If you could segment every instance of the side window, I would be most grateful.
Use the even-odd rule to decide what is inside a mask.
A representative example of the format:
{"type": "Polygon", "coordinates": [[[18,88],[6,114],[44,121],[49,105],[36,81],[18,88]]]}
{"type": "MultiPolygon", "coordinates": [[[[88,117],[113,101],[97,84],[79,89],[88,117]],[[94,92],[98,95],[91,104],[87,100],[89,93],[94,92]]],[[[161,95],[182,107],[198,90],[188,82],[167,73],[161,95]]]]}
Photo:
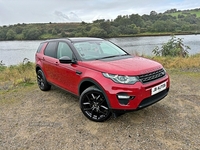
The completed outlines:
{"type": "Polygon", "coordinates": [[[57,42],[49,42],[44,52],[44,55],[51,57],[56,58],[56,54],[57,42]]]}
{"type": "Polygon", "coordinates": [[[71,60],[72,58],[72,54],[73,54],[71,49],[70,48],[67,43],[63,42],[59,42],[57,54],[57,57],[58,59],[64,56],[68,56],[71,60]]]}

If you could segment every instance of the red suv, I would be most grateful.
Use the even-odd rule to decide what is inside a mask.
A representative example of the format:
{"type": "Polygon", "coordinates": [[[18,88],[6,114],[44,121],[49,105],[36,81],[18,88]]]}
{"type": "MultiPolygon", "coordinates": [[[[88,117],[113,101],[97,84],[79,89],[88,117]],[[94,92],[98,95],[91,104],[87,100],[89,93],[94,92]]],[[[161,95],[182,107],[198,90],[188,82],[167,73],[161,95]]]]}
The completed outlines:
{"type": "Polygon", "coordinates": [[[42,91],[50,90],[51,85],[55,85],[79,97],[80,107],[83,113],[88,119],[99,122],[107,120],[112,114],[116,114],[116,112],[124,112],[132,110],[137,110],[145,107],[157,102],[162,99],[168,94],[170,83],[169,77],[162,65],[154,61],[139,57],[132,56],[118,46],[106,40],[98,38],[69,38],[65,39],[60,39],[48,40],[41,43],[35,55],[37,80],[39,87],[42,91]]]}

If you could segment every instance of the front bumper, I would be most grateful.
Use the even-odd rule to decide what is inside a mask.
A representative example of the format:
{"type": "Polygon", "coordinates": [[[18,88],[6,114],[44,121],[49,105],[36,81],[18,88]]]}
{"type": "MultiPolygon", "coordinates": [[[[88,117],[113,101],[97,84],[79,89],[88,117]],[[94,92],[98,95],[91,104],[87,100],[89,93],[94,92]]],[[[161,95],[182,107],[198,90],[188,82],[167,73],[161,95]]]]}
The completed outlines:
{"type": "Polygon", "coordinates": [[[166,76],[157,80],[153,81],[149,83],[142,84],[141,82],[138,82],[133,85],[115,84],[117,83],[110,82],[106,87],[109,89],[105,89],[106,94],[110,105],[110,108],[114,110],[136,110],[144,108],[157,102],[164,98],[166,96],[167,96],[169,90],[170,84],[169,76],[166,73],[166,76]],[[152,91],[151,93],[152,88],[163,83],[166,82],[166,88],[160,92],[154,95],[152,95],[152,91]],[[121,97],[123,98],[123,94],[125,99],[119,99],[119,94],[122,95],[121,97]],[[126,99],[126,95],[128,97],[129,95],[129,98],[126,99]]]}
{"type": "Polygon", "coordinates": [[[165,97],[166,96],[167,96],[169,89],[168,87],[166,90],[165,88],[165,90],[158,93],[157,94],[147,98],[143,100],[142,100],[137,109],[141,109],[151,105],[159,101],[165,97]]]}

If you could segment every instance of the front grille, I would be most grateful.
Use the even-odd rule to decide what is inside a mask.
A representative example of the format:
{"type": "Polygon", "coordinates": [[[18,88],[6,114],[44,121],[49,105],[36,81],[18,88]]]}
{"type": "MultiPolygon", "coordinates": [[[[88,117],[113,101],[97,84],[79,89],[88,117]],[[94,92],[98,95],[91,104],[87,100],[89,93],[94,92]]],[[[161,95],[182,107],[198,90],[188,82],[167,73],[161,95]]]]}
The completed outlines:
{"type": "Polygon", "coordinates": [[[141,75],[139,75],[139,80],[143,83],[151,82],[152,81],[156,80],[165,76],[165,74],[166,74],[164,69],[162,69],[149,73],[141,75]]]}

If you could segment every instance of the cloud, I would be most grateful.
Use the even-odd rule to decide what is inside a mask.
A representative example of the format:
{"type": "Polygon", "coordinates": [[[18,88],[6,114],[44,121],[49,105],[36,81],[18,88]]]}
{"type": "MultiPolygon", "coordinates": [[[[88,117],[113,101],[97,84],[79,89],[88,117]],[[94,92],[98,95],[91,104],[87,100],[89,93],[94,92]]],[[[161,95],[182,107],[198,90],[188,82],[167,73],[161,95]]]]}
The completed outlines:
{"type": "Polygon", "coordinates": [[[67,15],[59,11],[55,11],[54,14],[55,21],[54,19],[53,22],[81,22],[82,21],[75,13],[71,12],[67,15]]]}
{"type": "Polygon", "coordinates": [[[75,0],[71,1],[61,0],[18,0],[15,1],[11,0],[0,0],[0,25],[9,24],[26,23],[55,22],[72,21],[70,22],[76,21],[74,22],[80,21],[91,22],[97,19],[115,19],[119,15],[140,14],[138,15],[149,14],[153,10],[159,13],[165,11],[169,9],[175,8],[179,10],[196,8],[200,7],[200,1],[194,0],[162,0],[164,1],[156,0],[148,0],[150,1],[143,0],[137,1],[139,0],[125,0],[121,1],[117,0],[75,0]]]}

